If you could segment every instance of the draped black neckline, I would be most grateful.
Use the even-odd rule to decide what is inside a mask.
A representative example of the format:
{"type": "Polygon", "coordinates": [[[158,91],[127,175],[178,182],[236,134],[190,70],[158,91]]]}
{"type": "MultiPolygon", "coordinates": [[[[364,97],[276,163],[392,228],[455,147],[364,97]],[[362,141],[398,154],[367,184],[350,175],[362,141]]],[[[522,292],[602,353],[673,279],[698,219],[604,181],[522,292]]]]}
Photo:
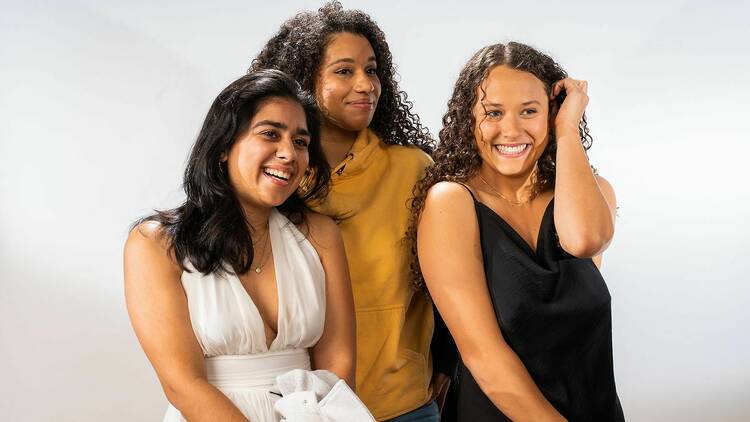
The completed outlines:
{"type": "Polygon", "coordinates": [[[540,248],[547,232],[545,229],[548,224],[554,224],[553,218],[554,200],[554,196],[550,201],[546,207],[539,227],[537,231],[537,236],[535,249],[519,234],[515,228],[493,209],[476,199],[472,192],[472,198],[476,204],[476,208],[486,210],[488,214],[505,228],[507,233],[533,258],[541,258],[540,248]]]}

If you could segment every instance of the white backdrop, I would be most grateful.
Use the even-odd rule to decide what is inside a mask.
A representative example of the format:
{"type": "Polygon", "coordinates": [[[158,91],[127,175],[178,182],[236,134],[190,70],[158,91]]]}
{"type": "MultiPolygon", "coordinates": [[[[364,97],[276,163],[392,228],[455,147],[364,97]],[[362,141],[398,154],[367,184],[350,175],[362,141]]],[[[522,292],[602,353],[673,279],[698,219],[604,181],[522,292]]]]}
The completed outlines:
{"type": "MultiPolygon", "coordinates": [[[[319,7],[319,2],[182,2],[0,1],[0,358],[0,419],[7,421],[108,421],[159,420],[167,403],[127,321],[122,292],[121,250],[129,223],[154,207],[172,207],[181,200],[180,181],[185,159],[211,101],[226,84],[245,72],[253,56],[284,19],[299,10],[319,7]]],[[[557,57],[573,76],[590,80],[589,122],[594,138],[591,161],[616,189],[621,209],[615,241],[605,256],[604,273],[613,297],[615,369],[621,400],[630,421],[742,421],[750,419],[750,292],[747,259],[750,207],[748,148],[749,2],[719,2],[707,8],[705,2],[672,0],[661,2],[472,2],[345,2],[345,6],[367,10],[385,30],[405,89],[422,119],[435,135],[459,69],[475,50],[491,42],[516,39],[535,45],[557,57]]]]}

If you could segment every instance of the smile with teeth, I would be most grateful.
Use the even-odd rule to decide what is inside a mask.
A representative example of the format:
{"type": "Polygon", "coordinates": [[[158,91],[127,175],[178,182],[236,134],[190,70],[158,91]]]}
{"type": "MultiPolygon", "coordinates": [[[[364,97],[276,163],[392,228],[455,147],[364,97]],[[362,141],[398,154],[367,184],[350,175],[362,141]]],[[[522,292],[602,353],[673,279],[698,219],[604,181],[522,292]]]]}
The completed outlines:
{"type": "Polygon", "coordinates": [[[501,154],[506,155],[518,155],[524,152],[528,148],[529,144],[525,144],[505,145],[499,144],[494,146],[501,154]]]}
{"type": "Polygon", "coordinates": [[[268,168],[264,168],[263,171],[265,174],[280,180],[287,181],[291,178],[291,173],[280,170],[268,168]]]}

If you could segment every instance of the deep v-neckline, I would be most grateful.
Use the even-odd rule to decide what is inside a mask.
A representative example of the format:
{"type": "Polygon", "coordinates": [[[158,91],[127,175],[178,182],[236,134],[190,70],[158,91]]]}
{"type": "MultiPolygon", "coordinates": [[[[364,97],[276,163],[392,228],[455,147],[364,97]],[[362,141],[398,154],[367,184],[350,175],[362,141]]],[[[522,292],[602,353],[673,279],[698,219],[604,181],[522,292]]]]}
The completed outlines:
{"type": "Polygon", "coordinates": [[[277,256],[280,250],[281,245],[276,245],[274,241],[275,234],[270,232],[273,224],[273,230],[279,230],[276,226],[277,222],[271,220],[275,218],[274,213],[279,212],[274,209],[269,217],[269,233],[271,252],[271,258],[273,262],[274,272],[274,281],[276,285],[277,320],[276,329],[276,335],[269,344],[266,332],[266,325],[270,326],[263,318],[258,307],[239,276],[236,276],[236,280],[240,285],[245,297],[254,311],[257,322],[259,322],[263,340],[262,343],[266,351],[270,351],[280,338],[282,329],[282,308],[283,304],[282,297],[282,281],[283,277],[279,277],[279,268],[277,256]]]}
{"type": "Polygon", "coordinates": [[[540,225],[537,231],[536,245],[533,247],[527,242],[525,238],[518,233],[516,229],[494,210],[488,206],[474,198],[475,203],[479,205],[482,208],[487,210],[493,218],[507,228],[511,236],[514,237],[523,248],[534,257],[540,257],[539,250],[546,221],[550,217],[553,207],[554,197],[552,197],[546,207],[541,220],[540,225]]]}

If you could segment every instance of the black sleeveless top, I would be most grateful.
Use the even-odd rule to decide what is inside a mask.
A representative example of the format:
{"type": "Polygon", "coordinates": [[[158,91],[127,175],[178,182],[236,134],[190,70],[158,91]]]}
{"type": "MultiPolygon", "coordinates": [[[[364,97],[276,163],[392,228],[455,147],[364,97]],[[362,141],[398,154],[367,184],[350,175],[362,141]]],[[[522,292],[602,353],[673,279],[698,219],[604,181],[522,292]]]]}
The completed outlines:
{"type": "MultiPolygon", "coordinates": [[[[565,252],[559,245],[553,219],[553,199],[546,209],[540,227],[536,251],[532,249],[510,225],[491,209],[477,200],[472,193],[478,221],[485,274],[496,317],[504,339],[516,353],[547,400],[571,422],[588,421],[597,422],[624,421],[624,416],[616,391],[613,371],[610,294],[600,272],[591,259],[579,259],[565,252]]],[[[456,419],[460,421],[510,421],[484,394],[463,362],[459,360],[453,393],[456,419]]]]}

